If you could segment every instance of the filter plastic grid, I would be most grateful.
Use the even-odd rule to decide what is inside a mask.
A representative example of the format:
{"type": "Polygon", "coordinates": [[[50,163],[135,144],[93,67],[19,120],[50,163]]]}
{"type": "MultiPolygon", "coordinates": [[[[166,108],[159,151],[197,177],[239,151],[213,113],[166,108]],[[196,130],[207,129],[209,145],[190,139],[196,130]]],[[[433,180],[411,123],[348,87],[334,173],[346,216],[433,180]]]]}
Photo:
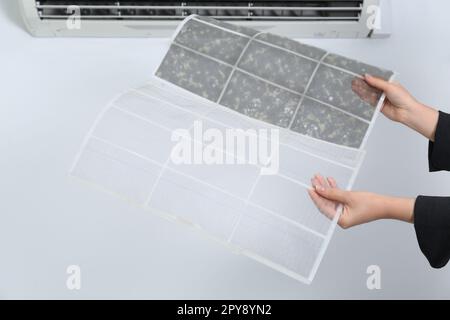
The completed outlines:
{"type": "MultiPolygon", "coordinates": [[[[335,224],[327,220],[327,228],[320,232],[310,228],[297,221],[266,208],[263,204],[253,202],[252,195],[260,180],[259,174],[247,175],[248,185],[253,185],[247,195],[237,195],[235,188],[218,187],[216,181],[206,181],[212,176],[210,171],[207,175],[201,176],[201,172],[187,172],[164,161],[164,154],[169,154],[171,145],[166,143],[157,144],[158,141],[165,141],[163,132],[170,133],[173,129],[182,126],[190,127],[195,119],[216,121],[207,117],[217,108],[194,101],[190,105],[184,97],[183,107],[160,98],[174,98],[174,92],[165,92],[161,88],[149,87],[146,91],[139,90],[118,99],[105,111],[89,135],[72,171],[73,175],[103,186],[130,199],[135,202],[175,216],[196,225],[214,237],[233,246],[246,250],[247,255],[295,278],[308,283],[311,281],[335,224]],[[151,125],[157,129],[151,132],[143,131],[134,120],[125,124],[132,119],[151,125]],[[174,201],[174,194],[185,198],[174,201]],[[131,136],[126,140],[123,136],[131,132],[131,136]],[[141,144],[136,140],[142,138],[141,144]],[[212,218],[211,211],[216,213],[212,218]]],[[[304,191],[305,183],[283,175],[270,178],[269,185],[273,185],[276,178],[280,182],[297,184],[304,191]]],[[[243,177],[241,170],[237,176],[242,185],[243,177]]],[[[267,199],[263,187],[261,199],[267,199]]],[[[315,211],[316,217],[323,218],[319,213],[315,211]]],[[[330,163],[330,167],[339,167],[334,163],[330,163]]],[[[281,190],[292,189],[291,185],[281,190]]],[[[353,167],[352,175],[356,173],[353,167]]]]}
{"type": "Polygon", "coordinates": [[[375,109],[365,101],[361,94],[378,96],[378,100],[382,99],[382,94],[366,85],[361,79],[361,74],[368,73],[387,79],[392,76],[392,72],[329,53],[321,49],[305,45],[289,39],[266,33],[261,33],[204,17],[192,17],[187,19],[174,38],[170,49],[156,73],[157,76],[203,97],[244,114],[293,131],[327,141],[356,148],[360,147],[366,137],[375,109]],[[363,93],[357,94],[353,88],[356,83],[363,88],[363,93]]]}

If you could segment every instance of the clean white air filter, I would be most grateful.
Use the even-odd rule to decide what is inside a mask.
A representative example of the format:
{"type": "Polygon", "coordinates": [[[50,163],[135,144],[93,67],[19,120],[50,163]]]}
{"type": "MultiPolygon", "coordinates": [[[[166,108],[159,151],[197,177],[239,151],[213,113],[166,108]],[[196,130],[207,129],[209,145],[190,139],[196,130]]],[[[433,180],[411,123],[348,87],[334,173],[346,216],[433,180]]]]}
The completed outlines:
{"type": "Polygon", "coordinates": [[[102,187],[134,203],[170,219],[191,225],[231,248],[307,284],[312,281],[334,230],[339,213],[333,222],[318,212],[306,192],[315,173],[335,177],[342,188],[351,189],[365,152],[360,148],[366,140],[384,96],[373,91],[371,105],[354,92],[356,75],[362,70],[389,78],[391,73],[310,47],[291,40],[197,17],[189,17],[180,27],[168,52],[151,81],[142,87],[126,92],[112,102],[99,116],[86,138],[71,171],[72,175],[102,187]],[[230,130],[244,130],[248,132],[277,131],[276,142],[272,136],[266,136],[267,145],[277,146],[277,171],[266,174],[267,166],[242,160],[238,150],[210,144],[196,135],[201,130],[211,129],[225,137],[230,130]],[[223,159],[235,160],[235,164],[176,163],[173,159],[175,145],[174,132],[186,132],[183,141],[195,150],[212,152],[223,159]]]}

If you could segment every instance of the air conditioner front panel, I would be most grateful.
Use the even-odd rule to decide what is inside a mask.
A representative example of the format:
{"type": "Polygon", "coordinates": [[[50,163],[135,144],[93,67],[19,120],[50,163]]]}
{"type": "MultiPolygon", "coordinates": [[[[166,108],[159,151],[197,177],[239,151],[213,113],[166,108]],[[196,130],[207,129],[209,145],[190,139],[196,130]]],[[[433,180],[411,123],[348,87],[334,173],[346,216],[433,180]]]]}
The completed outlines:
{"type": "Polygon", "coordinates": [[[37,36],[74,36],[165,37],[170,36],[180,21],[190,14],[198,14],[270,32],[292,37],[327,37],[331,38],[348,37],[366,37],[370,35],[371,31],[366,22],[368,17],[367,8],[372,5],[377,5],[379,0],[339,1],[328,1],[324,0],[308,1],[145,1],[130,1],[42,0],[20,0],[24,18],[31,33],[37,36]],[[74,28],[69,25],[73,19],[79,19],[79,27],[74,28]]]}

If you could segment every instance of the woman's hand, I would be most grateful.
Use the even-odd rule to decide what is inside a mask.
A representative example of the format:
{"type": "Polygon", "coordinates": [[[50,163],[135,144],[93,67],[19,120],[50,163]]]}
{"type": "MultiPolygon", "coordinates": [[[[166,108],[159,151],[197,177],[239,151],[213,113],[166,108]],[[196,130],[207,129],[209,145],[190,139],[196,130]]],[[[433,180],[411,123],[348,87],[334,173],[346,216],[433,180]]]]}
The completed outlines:
{"type": "Polygon", "coordinates": [[[392,121],[401,122],[405,121],[409,113],[412,113],[415,108],[419,105],[419,102],[403,87],[399,84],[394,82],[392,83],[379,78],[373,77],[369,75],[365,75],[364,80],[357,78],[355,78],[352,83],[352,90],[356,93],[365,101],[374,106],[376,106],[379,91],[384,92],[386,96],[385,102],[381,110],[384,115],[392,121]],[[375,92],[373,88],[379,89],[375,92]]]}
{"type": "Polygon", "coordinates": [[[439,115],[437,110],[419,103],[401,84],[394,82],[389,82],[377,77],[366,75],[364,79],[355,78],[352,83],[352,90],[363,100],[375,107],[379,96],[379,92],[384,92],[386,98],[383,106],[381,112],[390,120],[402,123],[423,135],[430,140],[434,141],[436,127],[439,115]],[[377,89],[374,92],[373,88],[377,89]]]}
{"type": "Polygon", "coordinates": [[[311,179],[312,187],[308,192],[313,201],[321,212],[330,219],[334,218],[340,205],[342,205],[342,213],[337,223],[344,229],[369,222],[381,219],[394,219],[412,223],[415,199],[409,199],[388,197],[371,193],[361,192],[352,192],[339,189],[334,179],[330,178],[325,179],[318,174],[311,179]]]}

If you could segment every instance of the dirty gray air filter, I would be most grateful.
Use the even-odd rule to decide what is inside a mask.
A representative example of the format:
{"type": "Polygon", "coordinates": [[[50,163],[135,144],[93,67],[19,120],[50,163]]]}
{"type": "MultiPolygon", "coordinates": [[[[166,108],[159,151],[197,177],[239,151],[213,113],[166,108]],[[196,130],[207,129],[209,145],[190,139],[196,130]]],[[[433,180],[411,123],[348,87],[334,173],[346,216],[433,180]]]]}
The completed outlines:
{"type": "Polygon", "coordinates": [[[233,250],[305,283],[312,282],[334,230],[341,210],[337,208],[333,221],[319,213],[309,197],[310,179],[316,172],[335,178],[343,189],[351,189],[364,157],[363,147],[384,99],[382,94],[369,88],[361,78],[361,74],[368,73],[388,79],[392,73],[281,37],[204,18],[193,16],[186,19],[177,30],[169,49],[156,73],[147,84],[119,95],[102,111],[87,135],[71,170],[71,175],[100,187],[165,218],[191,226],[233,250]],[[230,130],[278,132],[278,136],[265,138],[273,151],[268,164],[278,163],[277,169],[268,174],[264,163],[239,162],[240,154],[223,146],[210,144],[195,135],[199,125],[225,137],[230,130]],[[184,129],[184,141],[200,150],[236,160],[235,164],[178,163],[173,160],[174,133],[184,129]]]}
{"type": "Polygon", "coordinates": [[[319,139],[338,144],[358,148],[362,146],[375,113],[377,103],[382,97],[382,93],[368,87],[362,79],[363,74],[368,73],[389,80],[393,73],[276,35],[217,21],[207,17],[192,16],[185,20],[175,35],[170,48],[156,74],[160,78],[214,102],[248,116],[319,139]],[[364,96],[371,98],[370,102],[359,94],[355,87],[364,92],[364,96]]]}

